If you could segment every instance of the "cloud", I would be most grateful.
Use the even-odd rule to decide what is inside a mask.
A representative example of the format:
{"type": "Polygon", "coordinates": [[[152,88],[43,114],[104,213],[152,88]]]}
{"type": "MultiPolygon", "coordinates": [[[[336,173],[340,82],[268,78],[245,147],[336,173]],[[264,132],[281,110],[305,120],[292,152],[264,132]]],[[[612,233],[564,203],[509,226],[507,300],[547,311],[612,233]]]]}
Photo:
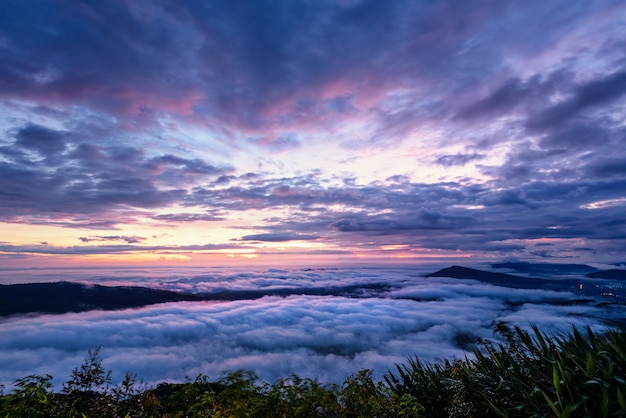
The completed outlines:
{"type": "Polygon", "coordinates": [[[462,357],[468,348],[467,343],[480,338],[492,338],[491,325],[493,321],[504,320],[527,329],[532,321],[546,331],[568,331],[572,325],[603,329],[603,318],[614,314],[592,304],[567,305],[568,301],[576,297],[570,293],[533,289],[506,289],[470,281],[441,278],[421,278],[417,273],[423,270],[401,269],[272,270],[234,274],[217,270],[186,278],[166,273],[160,279],[125,270],[120,277],[103,277],[102,273],[95,276],[98,283],[120,281],[125,274],[133,283],[161,281],[161,286],[181,289],[186,283],[198,288],[226,286],[232,289],[257,289],[291,286],[327,286],[331,289],[351,285],[384,282],[396,288],[388,293],[377,293],[358,299],[335,296],[289,296],[227,302],[171,303],[130,310],[30,317],[3,318],[0,333],[0,382],[7,384],[34,371],[52,374],[58,386],[82,360],[89,348],[101,344],[105,367],[114,369],[114,381],[120,381],[126,371],[134,372],[150,384],[165,380],[178,382],[202,372],[215,379],[222,370],[250,369],[269,382],[292,373],[318,378],[325,382],[340,382],[360,368],[373,368],[378,378],[394,365],[415,354],[425,361],[441,358],[462,357]]]}
{"type": "MultiPolygon", "coordinates": [[[[371,1],[341,4],[330,2],[296,6],[287,1],[261,2],[245,11],[228,4],[203,5],[192,2],[174,4],[142,1],[140,6],[129,6],[88,3],[79,8],[63,5],[53,8],[41,4],[29,10],[12,4],[6,12],[15,18],[3,23],[7,29],[6,43],[16,52],[5,62],[3,78],[9,80],[4,94],[23,99],[54,100],[66,103],[75,103],[112,114],[121,119],[153,125],[164,112],[250,130],[268,127],[277,130],[321,123],[339,124],[344,115],[360,111],[369,96],[384,96],[387,88],[399,85],[405,87],[424,81],[440,81],[441,74],[449,74],[449,65],[462,67],[465,63],[458,50],[469,47],[465,38],[484,32],[493,16],[509,18],[515,11],[489,1],[481,2],[470,10],[461,5],[402,2],[383,6],[371,1]],[[56,36],[47,36],[31,28],[46,27],[56,36]],[[51,17],[43,21],[33,15],[51,17]]],[[[487,55],[483,49],[471,52],[487,55]]],[[[545,24],[547,33],[553,28],[545,24]]]]}
{"type": "Polygon", "coordinates": [[[626,72],[619,71],[614,73],[602,76],[598,78],[581,83],[570,90],[571,96],[550,107],[542,112],[530,121],[530,125],[534,127],[541,128],[558,125],[584,111],[588,109],[592,109],[603,104],[608,104],[622,97],[626,91],[626,72]]]}
{"type": "Polygon", "coordinates": [[[146,167],[152,170],[160,170],[167,166],[171,166],[182,169],[195,174],[210,174],[223,173],[225,169],[219,169],[210,165],[199,159],[195,159],[191,160],[182,158],[169,154],[153,158],[146,163],[146,167]]]}
{"type": "Polygon", "coordinates": [[[281,242],[299,240],[314,240],[319,238],[319,236],[311,235],[302,235],[295,233],[287,232],[277,233],[266,233],[247,235],[241,237],[241,240],[246,241],[256,241],[277,242],[281,242]]]}
{"type": "Polygon", "coordinates": [[[253,144],[261,146],[269,149],[273,151],[279,151],[287,149],[300,147],[302,144],[297,135],[293,134],[286,134],[280,135],[274,138],[251,138],[250,141],[253,144]]]}
{"type": "Polygon", "coordinates": [[[123,241],[129,244],[139,243],[146,240],[148,238],[137,236],[91,236],[87,237],[81,237],[78,239],[82,242],[86,243],[94,241],[100,242],[105,241],[123,241]]]}
{"type": "Polygon", "coordinates": [[[183,213],[161,214],[152,216],[153,219],[160,221],[165,221],[169,223],[179,223],[201,221],[217,221],[224,220],[225,217],[219,215],[219,211],[215,211],[215,213],[183,213]]]}
{"type": "Polygon", "coordinates": [[[443,166],[447,167],[458,166],[462,166],[472,161],[477,160],[484,158],[484,156],[479,154],[457,154],[455,155],[445,155],[437,158],[436,163],[443,166]]]}
{"type": "MultiPolygon", "coordinates": [[[[59,255],[116,254],[121,254],[139,252],[170,251],[175,252],[198,251],[206,251],[241,248],[246,248],[246,246],[230,244],[177,245],[109,245],[69,246],[45,245],[39,244],[37,245],[0,245],[0,251],[8,253],[19,253],[59,255]]],[[[138,237],[101,237],[94,239],[86,237],[87,241],[80,239],[86,243],[92,241],[123,241],[128,244],[132,244],[142,242],[146,238],[138,237]]]]}
{"type": "MultiPolygon", "coordinates": [[[[609,206],[601,208],[602,213],[584,209],[590,203],[614,199],[625,187],[619,179],[597,183],[589,181],[564,183],[538,182],[493,191],[481,185],[465,185],[449,183],[427,185],[409,182],[406,177],[396,177],[403,182],[389,180],[389,184],[328,186],[313,176],[275,179],[257,177],[254,182],[234,178],[226,187],[220,185],[197,187],[185,200],[187,205],[202,208],[202,212],[161,214],[151,216],[157,221],[174,222],[217,221],[228,218],[228,211],[289,207],[292,211],[280,218],[268,218],[254,227],[269,232],[244,236],[243,241],[268,241],[281,242],[322,237],[348,249],[363,236],[376,237],[379,246],[398,244],[414,247],[496,252],[521,251],[527,244],[529,253],[538,254],[531,244],[521,240],[586,238],[597,242],[601,240],[616,251],[619,247],[624,223],[615,223],[607,229],[611,216],[618,216],[619,207],[609,206]]],[[[112,220],[77,215],[63,226],[73,227],[110,228],[116,226],[112,220]]],[[[32,212],[27,219],[11,218],[15,222],[51,224],[51,219],[33,217],[32,212]]],[[[107,253],[115,250],[116,246],[101,246],[107,253]]],[[[610,170],[610,163],[593,170],[610,170]]],[[[163,246],[158,249],[177,250],[177,246],[163,246]]],[[[119,251],[129,251],[124,246],[118,246],[119,251]]],[[[122,236],[117,234],[103,234],[98,236],[122,236]]],[[[134,247],[131,251],[153,247],[134,247]]],[[[81,209],[78,202],[74,210],[81,209]]],[[[551,245],[560,246],[555,240],[551,245]]]]}
{"type": "Polygon", "coordinates": [[[66,146],[64,135],[64,133],[47,128],[43,126],[30,124],[18,130],[15,135],[16,139],[15,146],[25,149],[35,150],[45,157],[52,155],[58,154],[64,151],[66,146]]]}
{"type": "Polygon", "coordinates": [[[115,223],[127,221],[132,216],[133,208],[148,209],[166,206],[182,200],[187,192],[180,186],[207,178],[218,177],[232,171],[231,166],[216,167],[198,158],[188,159],[169,154],[151,157],[145,152],[135,147],[111,145],[96,145],[86,142],[78,142],[68,139],[81,135],[51,129],[37,125],[26,125],[15,134],[16,139],[13,145],[19,149],[36,151],[46,159],[46,164],[34,164],[21,153],[12,152],[7,148],[0,151],[5,157],[0,163],[0,171],[2,175],[0,195],[5,203],[0,208],[0,219],[10,222],[46,222],[70,227],[115,228],[115,223]]]}
{"type": "Polygon", "coordinates": [[[587,172],[591,175],[600,178],[604,179],[614,177],[626,177],[626,155],[625,157],[609,158],[589,164],[587,172]]]}
{"type": "MultiPolygon", "coordinates": [[[[255,226],[280,234],[286,229],[296,234],[321,236],[347,248],[354,242],[362,242],[364,235],[371,239],[375,237],[380,246],[398,244],[427,248],[456,249],[502,253],[523,250],[525,245],[533,252],[532,246],[521,239],[562,238],[612,239],[616,235],[603,226],[609,213],[597,217],[583,209],[589,202],[609,200],[620,193],[623,181],[619,180],[596,183],[586,181],[562,183],[536,181],[522,186],[502,184],[500,190],[492,190],[484,185],[448,183],[426,185],[412,182],[401,176],[388,179],[388,184],[365,185],[325,186],[316,177],[300,177],[276,179],[259,179],[253,183],[217,189],[197,189],[193,201],[200,205],[221,205],[237,210],[292,207],[292,215],[266,219],[264,224],[255,226]]],[[[608,244],[617,250],[619,246],[618,240],[608,244]]]]}

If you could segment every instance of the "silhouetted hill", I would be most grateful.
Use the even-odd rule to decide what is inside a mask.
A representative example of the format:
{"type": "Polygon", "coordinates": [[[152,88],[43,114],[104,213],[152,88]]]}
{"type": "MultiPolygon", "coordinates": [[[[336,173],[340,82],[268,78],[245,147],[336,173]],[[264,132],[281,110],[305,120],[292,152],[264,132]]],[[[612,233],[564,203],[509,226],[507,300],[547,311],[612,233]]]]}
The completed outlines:
{"type": "Polygon", "coordinates": [[[472,279],[501,286],[520,288],[534,288],[541,287],[549,283],[546,279],[530,278],[500,273],[484,271],[475,269],[458,266],[452,266],[427,275],[426,277],[446,277],[462,279],[472,279]]]}
{"type": "Polygon", "coordinates": [[[615,280],[626,280],[626,270],[611,269],[609,270],[599,271],[587,274],[586,276],[592,278],[612,279],[615,280]]]}
{"type": "Polygon", "coordinates": [[[0,316],[30,313],[57,313],[78,312],[98,309],[111,310],[138,307],[159,303],[183,301],[228,301],[257,299],[268,296],[288,297],[293,295],[338,296],[356,298],[367,297],[390,290],[390,285],[385,283],[369,283],[330,287],[276,288],[270,289],[228,290],[195,294],[133,286],[112,286],[90,285],[67,282],[57,282],[55,283],[40,283],[5,285],[0,285],[0,316]]]}
{"type": "MultiPolygon", "coordinates": [[[[505,287],[525,289],[545,289],[561,291],[568,291],[587,296],[600,296],[621,304],[626,300],[626,289],[620,283],[614,282],[603,283],[597,280],[560,278],[556,279],[548,279],[524,277],[501,273],[492,272],[457,266],[452,266],[428,275],[425,277],[445,277],[463,279],[471,279],[490,284],[505,287]]],[[[590,278],[625,279],[626,270],[609,270],[604,272],[596,272],[588,274],[590,278]]]]}
{"type": "Polygon", "coordinates": [[[98,285],[85,285],[77,283],[62,282],[54,283],[40,283],[5,285],[0,285],[0,316],[33,312],[48,313],[54,313],[77,312],[96,309],[111,310],[144,306],[157,303],[181,301],[192,301],[201,300],[200,296],[170,291],[130,286],[120,286],[110,287],[98,285]]]}

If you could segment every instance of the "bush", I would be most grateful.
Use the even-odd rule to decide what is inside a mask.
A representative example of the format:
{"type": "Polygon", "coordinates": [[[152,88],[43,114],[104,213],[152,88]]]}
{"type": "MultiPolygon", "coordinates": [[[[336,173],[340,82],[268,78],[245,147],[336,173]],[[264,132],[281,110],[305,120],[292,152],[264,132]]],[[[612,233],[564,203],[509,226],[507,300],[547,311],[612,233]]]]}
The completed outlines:
{"type": "Polygon", "coordinates": [[[3,416],[28,417],[36,418],[40,417],[44,418],[54,415],[55,409],[55,399],[54,395],[51,391],[51,381],[52,377],[49,375],[42,376],[36,375],[32,375],[16,380],[14,383],[15,388],[11,394],[2,396],[2,401],[0,404],[0,410],[3,416]]]}

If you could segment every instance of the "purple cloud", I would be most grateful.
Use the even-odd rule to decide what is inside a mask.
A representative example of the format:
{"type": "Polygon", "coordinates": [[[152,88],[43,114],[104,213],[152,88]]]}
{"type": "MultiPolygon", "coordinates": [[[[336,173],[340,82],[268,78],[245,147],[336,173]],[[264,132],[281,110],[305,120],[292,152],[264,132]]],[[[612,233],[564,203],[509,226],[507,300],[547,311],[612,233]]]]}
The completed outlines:
{"type": "Polygon", "coordinates": [[[472,161],[483,159],[485,155],[475,154],[457,154],[453,155],[444,155],[436,159],[436,163],[443,166],[447,167],[458,166],[462,166],[472,161]]]}
{"type": "Polygon", "coordinates": [[[303,235],[295,233],[287,232],[278,232],[276,233],[266,233],[247,235],[241,237],[241,240],[246,241],[254,241],[277,242],[282,242],[298,240],[314,240],[319,238],[319,236],[311,235],[303,235]]]}
{"type": "Polygon", "coordinates": [[[132,244],[139,243],[146,240],[148,238],[137,236],[91,236],[87,237],[80,237],[79,240],[86,243],[96,241],[96,242],[117,241],[123,241],[128,244],[132,244]]]}

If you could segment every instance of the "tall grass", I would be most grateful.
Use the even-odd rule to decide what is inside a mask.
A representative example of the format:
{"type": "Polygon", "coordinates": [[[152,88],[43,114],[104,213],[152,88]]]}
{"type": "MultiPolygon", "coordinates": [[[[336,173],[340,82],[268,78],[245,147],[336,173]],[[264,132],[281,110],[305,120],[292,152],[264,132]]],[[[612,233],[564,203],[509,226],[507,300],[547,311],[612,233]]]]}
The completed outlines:
{"type": "Polygon", "coordinates": [[[399,395],[410,393],[424,408],[424,416],[449,417],[483,416],[488,417],[615,417],[626,416],[626,333],[619,331],[613,331],[600,335],[588,328],[584,333],[574,328],[570,335],[557,335],[547,336],[534,326],[530,334],[517,327],[509,330],[500,323],[500,331],[508,340],[506,344],[486,344],[475,346],[473,356],[462,361],[445,361],[434,364],[423,364],[417,359],[411,359],[407,364],[399,365],[384,378],[393,393],[399,395]]]}

